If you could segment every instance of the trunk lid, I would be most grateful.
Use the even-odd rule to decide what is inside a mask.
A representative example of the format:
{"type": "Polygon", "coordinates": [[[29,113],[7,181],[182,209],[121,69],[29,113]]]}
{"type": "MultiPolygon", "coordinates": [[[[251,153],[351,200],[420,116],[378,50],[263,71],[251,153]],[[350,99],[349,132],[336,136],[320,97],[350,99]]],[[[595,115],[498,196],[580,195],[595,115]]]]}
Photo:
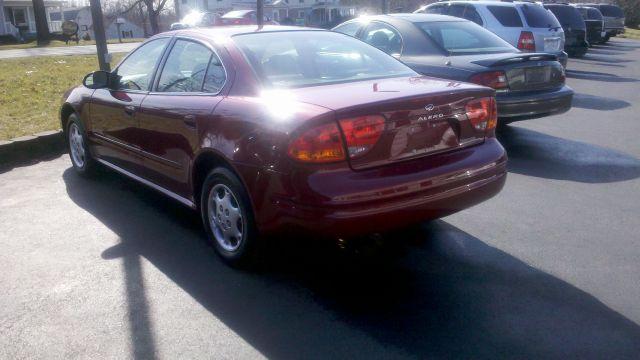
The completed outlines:
{"type": "Polygon", "coordinates": [[[476,85],[423,77],[397,78],[312,87],[301,89],[295,93],[297,100],[307,102],[333,109],[336,113],[336,120],[356,118],[371,115],[382,115],[385,120],[384,129],[374,147],[363,155],[349,159],[351,167],[356,170],[378,166],[472,145],[484,141],[485,133],[475,130],[466,118],[465,106],[468,101],[475,98],[493,96],[493,90],[476,85]]]}
{"type": "Polygon", "coordinates": [[[561,64],[557,60],[557,56],[552,54],[538,53],[517,53],[505,56],[497,57],[491,57],[474,61],[473,63],[484,66],[492,70],[501,70],[505,71],[510,91],[535,91],[553,89],[560,87],[564,85],[564,71],[561,64]]]}

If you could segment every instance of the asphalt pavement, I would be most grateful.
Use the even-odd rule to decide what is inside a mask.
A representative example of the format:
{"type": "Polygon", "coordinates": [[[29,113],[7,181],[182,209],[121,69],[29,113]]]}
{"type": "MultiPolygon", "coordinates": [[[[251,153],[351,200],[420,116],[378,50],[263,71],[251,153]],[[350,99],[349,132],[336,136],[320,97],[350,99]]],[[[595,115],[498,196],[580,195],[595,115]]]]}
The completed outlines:
{"type": "Polygon", "coordinates": [[[35,358],[319,358],[527,358],[638,359],[640,351],[640,42],[614,38],[608,45],[594,47],[584,59],[570,59],[567,82],[576,92],[573,109],[566,114],[509,125],[499,136],[510,157],[506,188],[495,198],[460,213],[340,250],[302,238],[284,239],[274,245],[261,271],[248,272],[229,269],[205,243],[197,215],[177,203],[107,170],[91,181],[75,175],[67,155],[5,171],[0,177],[0,359],[35,358]]]}

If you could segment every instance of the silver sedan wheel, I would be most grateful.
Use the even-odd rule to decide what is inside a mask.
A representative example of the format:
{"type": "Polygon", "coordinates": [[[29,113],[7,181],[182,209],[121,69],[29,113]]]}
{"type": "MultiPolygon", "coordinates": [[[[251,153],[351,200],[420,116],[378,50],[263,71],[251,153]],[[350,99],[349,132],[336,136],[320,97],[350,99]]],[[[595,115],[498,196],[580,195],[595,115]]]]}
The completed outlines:
{"type": "Polygon", "coordinates": [[[233,252],[239,248],[242,242],[244,232],[246,228],[239,203],[230,188],[223,184],[217,184],[211,190],[208,197],[209,212],[208,217],[210,227],[218,244],[226,251],[233,252]]]}
{"type": "Polygon", "coordinates": [[[69,129],[69,139],[70,151],[73,161],[77,167],[82,168],[85,163],[85,150],[84,141],[80,130],[77,124],[72,123],[69,129]]]}

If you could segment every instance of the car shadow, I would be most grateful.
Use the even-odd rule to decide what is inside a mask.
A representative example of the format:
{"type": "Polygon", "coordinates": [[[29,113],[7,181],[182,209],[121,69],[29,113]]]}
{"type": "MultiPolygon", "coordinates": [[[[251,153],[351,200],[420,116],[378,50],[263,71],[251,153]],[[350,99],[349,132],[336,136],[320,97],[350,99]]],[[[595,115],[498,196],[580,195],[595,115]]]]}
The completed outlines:
{"type": "Polygon", "coordinates": [[[610,40],[609,42],[602,44],[598,44],[593,47],[614,49],[622,51],[632,51],[636,49],[640,49],[640,46],[632,45],[628,42],[612,41],[610,40]]]}
{"type": "Polygon", "coordinates": [[[354,247],[357,251],[335,251],[333,246],[300,238],[289,238],[274,242],[260,271],[238,271],[225,266],[203,242],[204,235],[196,214],[156,193],[115,174],[107,173],[94,180],[83,179],[68,168],[63,177],[69,197],[120,237],[121,243],[103,251],[104,261],[123,261],[127,295],[131,336],[136,344],[134,358],[154,357],[156,340],[151,335],[154,324],[149,312],[140,271],[140,259],[144,258],[237,334],[264,355],[271,358],[490,358],[503,357],[528,358],[568,357],[597,358],[631,358],[640,351],[640,327],[587,293],[551,275],[530,266],[514,257],[443,221],[436,221],[381,237],[354,247]]]}
{"type": "Polygon", "coordinates": [[[634,61],[635,60],[624,59],[620,59],[602,54],[604,55],[594,55],[588,52],[588,53],[581,58],[581,60],[591,61],[595,61],[605,63],[612,63],[616,64],[629,63],[634,61]]]}
{"type": "Polygon", "coordinates": [[[572,102],[572,107],[579,108],[602,111],[618,110],[624,108],[631,106],[629,102],[617,99],[599,96],[585,94],[579,93],[575,93],[572,102]]]}
{"type": "Polygon", "coordinates": [[[568,69],[566,72],[566,76],[569,78],[588,80],[608,82],[636,82],[640,81],[640,80],[632,78],[624,77],[602,72],[586,71],[568,69]]]}
{"type": "Polygon", "coordinates": [[[570,140],[515,126],[502,126],[497,135],[500,141],[507,151],[509,157],[508,168],[509,172],[538,177],[561,180],[565,180],[589,183],[604,183],[622,181],[633,179],[640,177],[640,161],[634,157],[614,150],[582,142],[570,140]]]}
{"type": "Polygon", "coordinates": [[[619,51],[615,49],[609,48],[591,48],[590,50],[589,48],[589,53],[594,54],[596,54],[608,56],[625,55],[627,53],[623,51],[619,51]]]}

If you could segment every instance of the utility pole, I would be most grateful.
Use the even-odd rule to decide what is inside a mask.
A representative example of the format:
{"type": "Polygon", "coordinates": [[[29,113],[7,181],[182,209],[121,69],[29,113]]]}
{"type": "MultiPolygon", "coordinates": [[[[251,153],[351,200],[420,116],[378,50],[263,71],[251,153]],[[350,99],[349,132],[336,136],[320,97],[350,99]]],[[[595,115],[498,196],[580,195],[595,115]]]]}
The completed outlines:
{"type": "Polygon", "coordinates": [[[110,61],[107,47],[105,31],[103,21],[103,16],[101,8],[100,0],[89,0],[91,10],[93,27],[98,59],[100,70],[110,71],[110,61]]]}
{"type": "Polygon", "coordinates": [[[263,26],[264,18],[264,0],[257,0],[257,13],[256,11],[257,23],[258,27],[262,27],[263,26]]]}
{"type": "Polygon", "coordinates": [[[388,12],[387,7],[387,0],[381,0],[381,8],[382,14],[386,14],[388,12]]]}
{"type": "Polygon", "coordinates": [[[177,21],[179,22],[181,20],[180,5],[180,0],[174,0],[174,7],[177,21]]]}

